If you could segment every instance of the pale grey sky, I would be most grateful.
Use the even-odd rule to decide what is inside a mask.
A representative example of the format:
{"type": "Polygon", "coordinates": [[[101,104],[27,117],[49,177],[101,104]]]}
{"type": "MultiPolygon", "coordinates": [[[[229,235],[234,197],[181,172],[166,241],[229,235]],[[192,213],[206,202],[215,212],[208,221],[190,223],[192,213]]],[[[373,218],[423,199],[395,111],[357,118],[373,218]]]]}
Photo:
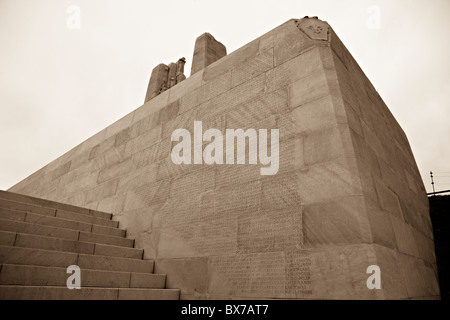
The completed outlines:
{"type": "Polygon", "coordinates": [[[289,1],[277,0],[201,0],[179,1],[119,0],[0,0],[0,189],[5,190],[120,118],[142,105],[152,68],[160,63],[171,63],[184,56],[188,60],[184,71],[189,74],[195,38],[207,31],[226,46],[228,54],[291,18],[300,18],[307,15],[316,16],[330,24],[360,65],[407,134],[427,189],[430,190],[429,171],[448,172],[447,176],[436,180],[436,189],[450,189],[450,35],[450,0],[400,0],[392,1],[370,0],[289,1]],[[80,29],[69,29],[66,24],[70,16],[66,11],[71,4],[81,9],[80,29]],[[374,4],[380,11],[380,29],[373,28],[373,11],[369,10],[374,4]]]}

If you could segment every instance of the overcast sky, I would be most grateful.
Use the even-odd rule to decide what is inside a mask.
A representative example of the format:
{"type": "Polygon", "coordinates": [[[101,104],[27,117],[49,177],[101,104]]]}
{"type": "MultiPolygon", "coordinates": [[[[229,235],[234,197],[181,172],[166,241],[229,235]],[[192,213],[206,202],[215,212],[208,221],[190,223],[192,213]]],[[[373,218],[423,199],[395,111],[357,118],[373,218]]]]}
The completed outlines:
{"type": "Polygon", "coordinates": [[[143,104],[151,71],[156,64],[175,62],[181,57],[186,57],[185,75],[189,76],[195,38],[206,31],[225,45],[230,53],[288,20],[305,16],[317,16],[331,25],[373,84],[407,135],[426,186],[430,190],[429,171],[446,172],[448,177],[436,178],[436,189],[450,189],[450,18],[450,0],[400,0],[390,1],[370,0],[291,1],[275,0],[221,0],[160,1],[138,0],[0,0],[0,189],[5,190],[143,104]],[[79,30],[77,27],[74,8],[80,10],[79,30]]]}

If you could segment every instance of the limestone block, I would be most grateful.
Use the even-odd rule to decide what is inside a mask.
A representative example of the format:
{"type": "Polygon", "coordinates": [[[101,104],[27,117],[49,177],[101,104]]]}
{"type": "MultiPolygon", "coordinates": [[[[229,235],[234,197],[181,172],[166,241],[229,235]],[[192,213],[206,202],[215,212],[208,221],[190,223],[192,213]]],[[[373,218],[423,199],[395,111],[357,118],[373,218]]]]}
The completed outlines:
{"type": "MultiPolygon", "coordinates": [[[[122,211],[123,210],[124,200],[124,196],[123,194],[119,194],[119,195],[103,199],[100,201],[98,203],[97,209],[102,211],[109,212],[116,214],[122,211]]],[[[118,186],[119,190],[120,186],[118,186]]]]}
{"type": "Polygon", "coordinates": [[[377,205],[366,199],[367,210],[366,210],[370,226],[370,230],[372,238],[372,242],[389,248],[397,249],[397,243],[393,227],[390,216],[388,212],[384,211],[377,205]]]}
{"type": "Polygon", "coordinates": [[[118,296],[118,300],[179,300],[179,289],[173,289],[169,290],[167,289],[127,289],[123,288],[118,290],[119,291],[118,296]]]}
{"type": "Polygon", "coordinates": [[[361,243],[365,236],[361,231],[362,228],[360,218],[365,212],[363,199],[360,195],[353,197],[347,197],[338,201],[334,200],[320,202],[312,204],[306,205],[304,209],[304,229],[305,243],[307,247],[320,247],[332,244],[342,244],[361,243]]]}
{"type": "Polygon", "coordinates": [[[377,261],[378,265],[382,271],[381,289],[385,299],[405,299],[408,295],[407,289],[405,281],[406,281],[405,277],[402,273],[402,269],[399,267],[401,262],[398,257],[398,252],[392,249],[379,245],[374,245],[375,253],[377,257],[377,261]]]}
{"type": "MultiPolygon", "coordinates": [[[[288,91],[286,87],[282,89],[261,95],[249,101],[244,102],[232,109],[226,112],[227,128],[241,128],[245,130],[248,128],[260,129],[258,128],[270,129],[261,122],[273,116],[278,116],[279,114],[286,113],[289,109],[288,91]]],[[[276,127],[282,130],[283,128],[276,127]]]]}
{"type": "Polygon", "coordinates": [[[79,241],[98,243],[113,245],[118,246],[128,247],[132,248],[134,244],[134,240],[132,239],[121,238],[117,237],[99,234],[84,232],[80,232],[79,239],[79,241]]]}
{"type": "MultiPolygon", "coordinates": [[[[148,164],[150,165],[140,167],[139,169],[133,171],[133,173],[124,178],[119,182],[118,189],[118,195],[122,194],[124,197],[126,192],[133,190],[143,185],[156,181],[157,171],[158,165],[154,163],[148,164]]],[[[142,155],[146,155],[145,151],[142,155]]]]}
{"type": "Polygon", "coordinates": [[[292,109],[327,96],[329,94],[327,77],[328,70],[324,70],[321,72],[314,73],[291,84],[289,88],[290,92],[292,93],[290,97],[290,105],[292,109]]]}
{"type": "Polygon", "coordinates": [[[434,297],[435,299],[439,299],[439,285],[435,273],[432,266],[421,259],[402,253],[397,253],[397,258],[399,261],[399,266],[404,278],[409,298],[434,297]]]}
{"type": "MultiPolygon", "coordinates": [[[[324,97],[324,98],[306,103],[292,111],[293,124],[296,131],[308,132],[309,131],[318,130],[336,125],[336,121],[334,115],[334,111],[332,101],[330,97],[324,97]]],[[[296,105],[291,102],[291,106],[296,105]]]]}
{"type": "Polygon", "coordinates": [[[70,252],[91,254],[94,252],[94,248],[95,244],[91,243],[68,240],[61,239],[49,237],[41,236],[26,234],[17,234],[15,246],[48,250],[53,250],[70,252]]]}
{"type": "Polygon", "coordinates": [[[162,203],[166,200],[168,196],[170,183],[167,181],[162,180],[155,183],[154,182],[145,184],[135,188],[127,193],[124,205],[124,211],[130,211],[130,210],[147,208],[151,209],[148,207],[162,203]]]}
{"type": "Polygon", "coordinates": [[[17,210],[36,213],[42,215],[51,216],[55,216],[56,209],[50,208],[23,203],[4,199],[0,199],[0,207],[6,209],[13,210],[17,210]]]}
{"type": "Polygon", "coordinates": [[[280,150],[279,169],[278,174],[282,174],[294,171],[298,169],[306,169],[305,161],[304,146],[304,135],[292,135],[288,138],[280,140],[280,150]]]}
{"type": "Polygon", "coordinates": [[[144,249],[144,255],[143,259],[152,259],[149,261],[154,261],[152,260],[156,258],[157,254],[157,246],[159,237],[159,233],[154,231],[154,227],[152,231],[147,231],[144,233],[139,233],[133,236],[135,239],[136,247],[138,247],[144,249]]]}
{"type": "Polygon", "coordinates": [[[143,133],[151,129],[154,129],[157,125],[157,124],[159,117],[159,112],[155,112],[151,114],[140,120],[129,127],[130,134],[129,136],[130,140],[139,136],[143,133]]]}
{"type": "Polygon", "coordinates": [[[436,262],[435,252],[435,248],[433,240],[429,238],[415,228],[411,228],[415,242],[417,245],[418,256],[427,262],[432,263],[436,262]]]}
{"type": "Polygon", "coordinates": [[[129,140],[126,144],[125,149],[125,156],[131,156],[137,152],[145,149],[151,146],[159,141],[161,137],[161,125],[151,129],[133,139],[129,140]]]}
{"type": "Polygon", "coordinates": [[[245,63],[243,63],[231,69],[231,87],[234,87],[272,68],[273,66],[273,48],[271,48],[262,52],[252,59],[248,59],[245,63]]]}
{"type": "Polygon", "coordinates": [[[94,233],[103,234],[113,236],[121,237],[125,237],[126,233],[126,230],[125,230],[114,228],[107,227],[99,225],[92,225],[92,229],[91,232],[94,233]]]}
{"type": "Polygon", "coordinates": [[[314,46],[314,41],[309,38],[305,33],[298,29],[297,24],[298,20],[292,19],[286,23],[285,28],[279,32],[272,35],[278,41],[274,41],[274,59],[275,67],[287,61],[292,58],[298,56],[302,52],[307,50],[314,46]]]}
{"type": "Polygon", "coordinates": [[[106,129],[105,135],[105,139],[106,139],[120,132],[129,127],[132,122],[134,115],[133,111],[115,122],[106,129]]]}
{"type": "Polygon", "coordinates": [[[342,296],[347,296],[353,299],[382,299],[383,293],[378,290],[368,290],[366,285],[367,277],[366,269],[369,265],[373,265],[377,263],[376,257],[373,251],[373,245],[360,244],[351,246],[336,246],[332,249],[310,250],[308,256],[310,262],[308,266],[310,271],[309,297],[313,299],[317,299],[317,297],[324,297],[327,299],[333,299],[342,296]]]}
{"type": "Polygon", "coordinates": [[[339,159],[332,162],[328,162],[317,164],[313,166],[298,170],[294,173],[297,178],[298,189],[301,197],[306,202],[315,202],[336,197],[343,197],[358,194],[361,192],[360,186],[356,182],[356,164],[350,159],[339,159]]]}
{"type": "Polygon", "coordinates": [[[130,283],[130,287],[133,288],[148,288],[163,289],[165,286],[166,276],[164,275],[153,274],[135,273],[131,273],[130,283]]]}
{"type": "MultiPolygon", "coordinates": [[[[304,136],[304,143],[303,148],[305,165],[309,166],[317,163],[335,160],[348,154],[345,150],[344,145],[344,139],[343,135],[347,133],[344,127],[336,127],[338,126],[324,129],[317,131],[310,132],[304,136]]],[[[351,144],[351,139],[348,133],[345,139],[345,143],[351,144]]]]}
{"type": "Polygon", "coordinates": [[[114,147],[116,147],[120,146],[125,143],[130,139],[130,129],[129,127],[125,129],[116,134],[115,137],[114,147]]]}
{"type": "MultiPolygon", "coordinates": [[[[302,222],[303,214],[301,204],[294,208],[294,207],[283,206],[278,207],[274,206],[270,209],[269,208],[259,211],[237,216],[237,248],[239,253],[255,253],[278,252],[285,250],[296,250],[304,248],[304,239],[302,222]]],[[[266,193],[262,196],[268,198],[266,193]]]]}
{"type": "Polygon", "coordinates": [[[64,230],[49,226],[38,225],[34,224],[16,221],[10,220],[0,220],[1,224],[0,226],[0,230],[13,232],[22,233],[32,234],[45,236],[63,238],[61,239],[78,240],[78,231],[72,230],[64,230]]]}
{"type": "Polygon", "coordinates": [[[267,74],[267,92],[269,92],[287,86],[296,81],[321,70],[322,66],[321,57],[318,48],[312,48],[285,62],[268,71],[267,74]]]}
{"type": "Polygon", "coordinates": [[[166,122],[174,118],[178,115],[179,108],[180,106],[180,101],[178,100],[174,100],[176,101],[171,102],[168,106],[159,110],[157,124],[161,124],[166,122]]]}
{"type": "Polygon", "coordinates": [[[78,266],[82,269],[108,270],[113,271],[123,271],[145,273],[151,273],[153,270],[154,260],[146,260],[128,259],[116,257],[79,254],[78,262],[78,266]]]}
{"type": "Polygon", "coordinates": [[[73,158],[71,162],[70,168],[68,172],[67,173],[62,176],[65,177],[71,172],[81,167],[84,167],[88,165],[88,161],[90,156],[90,152],[86,151],[82,153],[81,153],[73,158]]]}
{"type": "MultiPolygon", "coordinates": [[[[133,124],[144,118],[149,115],[156,112],[160,109],[168,104],[169,93],[173,91],[171,90],[167,90],[156,96],[134,111],[133,124]]],[[[186,83],[189,81],[186,81],[182,83],[186,83]]],[[[176,88],[178,87],[173,87],[176,88]]]]}
{"type": "Polygon", "coordinates": [[[413,228],[402,220],[396,217],[391,217],[391,219],[395,235],[398,248],[399,252],[405,253],[417,257],[419,256],[418,248],[413,235],[413,228]]]}
{"type": "Polygon", "coordinates": [[[200,116],[201,116],[207,113],[209,117],[213,117],[217,115],[220,115],[227,110],[229,110],[238,105],[251,100],[258,96],[264,92],[265,84],[265,74],[262,74],[242,84],[231,89],[225,93],[214,98],[206,102],[199,107],[197,111],[200,116]]]}
{"type": "Polygon", "coordinates": [[[177,288],[184,292],[194,294],[201,294],[206,293],[208,284],[208,283],[203,275],[208,274],[208,260],[204,258],[197,258],[195,259],[161,259],[155,261],[155,273],[168,273],[178,275],[171,278],[167,278],[166,287],[169,288],[177,288]],[[179,271],[183,270],[183,272],[179,271]]]}
{"type": "Polygon", "coordinates": [[[15,243],[16,238],[16,234],[15,232],[1,231],[0,232],[0,245],[3,246],[13,246],[15,243]]]}
{"type": "Polygon", "coordinates": [[[202,82],[203,71],[199,71],[193,75],[192,74],[189,78],[173,87],[168,91],[168,98],[167,103],[170,103],[175,101],[181,98],[192,91],[201,86],[202,82]]]}
{"type": "Polygon", "coordinates": [[[229,71],[235,66],[243,63],[247,60],[253,57],[259,53],[259,39],[256,39],[235,51],[224,57],[220,59],[220,63],[213,63],[205,68],[203,71],[203,81],[207,82],[229,71]]]}
{"type": "Polygon", "coordinates": [[[93,224],[101,225],[111,227],[113,228],[118,226],[116,222],[109,219],[106,219],[85,215],[76,214],[72,212],[60,210],[58,210],[56,214],[56,218],[67,219],[67,220],[78,221],[93,224]]]}
{"type": "Polygon", "coordinates": [[[87,205],[88,204],[103,198],[112,196],[115,194],[117,187],[118,183],[118,179],[112,179],[114,180],[109,180],[101,184],[90,190],[86,191],[86,197],[85,201],[87,205]]]}
{"type": "Polygon", "coordinates": [[[114,246],[103,244],[95,244],[95,249],[93,253],[93,254],[103,256],[109,256],[125,258],[138,259],[142,259],[143,254],[143,250],[139,249],[114,246]]]}
{"type": "Polygon", "coordinates": [[[401,208],[397,195],[391,190],[382,182],[375,178],[375,183],[378,197],[380,202],[381,207],[386,211],[390,213],[394,216],[400,219],[403,219],[401,208]]]}
{"type": "MultiPolygon", "coordinates": [[[[37,266],[4,265],[0,277],[0,283],[3,285],[22,285],[45,286],[65,286],[67,278],[66,268],[61,268],[37,266]]],[[[81,282],[84,287],[129,287],[130,274],[122,272],[109,272],[94,270],[84,270],[81,274],[81,282]]]]}
{"type": "Polygon", "coordinates": [[[104,141],[105,133],[106,133],[106,129],[104,129],[91,137],[82,143],[80,148],[80,152],[84,152],[91,149],[93,147],[103,141],[104,141]]]}
{"type": "Polygon", "coordinates": [[[0,246],[0,263],[4,264],[9,263],[9,264],[32,265],[49,266],[66,267],[70,265],[75,265],[77,261],[78,254],[76,253],[34,249],[8,246],[0,246]]]}
{"type": "MultiPolygon", "coordinates": [[[[170,259],[179,258],[196,257],[201,256],[201,253],[196,251],[195,248],[185,241],[185,237],[180,234],[179,228],[173,228],[172,226],[169,228],[163,228],[159,230],[159,241],[157,251],[157,259],[170,259]]],[[[156,272],[161,273],[158,269],[155,269],[156,272]]],[[[158,263],[158,260],[155,262],[158,263]]]]}
{"type": "Polygon", "coordinates": [[[131,170],[132,170],[134,166],[131,156],[123,161],[115,164],[111,166],[100,170],[98,176],[97,182],[102,183],[111,179],[119,177],[127,173],[131,170]]]}
{"type": "Polygon", "coordinates": [[[26,213],[25,211],[19,211],[10,209],[0,208],[0,219],[23,221],[24,221],[26,213]]]}
{"type": "Polygon", "coordinates": [[[30,213],[26,213],[25,222],[51,226],[55,227],[64,228],[75,230],[90,231],[92,226],[88,223],[74,221],[52,217],[48,217],[30,213]]]}
{"type": "Polygon", "coordinates": [[[108,138],[103,140],[103,141],[91,148],[89,155],[89,160],[91,160],[100,156],[113,148],[114,148],[116,138],[112,136],[108,138]]]}

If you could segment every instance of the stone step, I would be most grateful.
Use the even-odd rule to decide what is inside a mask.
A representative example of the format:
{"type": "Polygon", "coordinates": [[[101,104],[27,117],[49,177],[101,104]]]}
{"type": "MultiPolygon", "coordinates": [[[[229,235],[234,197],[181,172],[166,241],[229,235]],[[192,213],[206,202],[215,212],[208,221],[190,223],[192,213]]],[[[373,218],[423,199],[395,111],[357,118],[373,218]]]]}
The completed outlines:
{"type": "Polygon", "coordinates": [[[134,300],[139,299],[158,300],[179,299],[180,293],[179,289],[165,289],[166,276],[161,274],[153,274],[154,260],[143,260],[143,250],[134,248],[134,239],[126,239],[126,231],[118,228],[120,222],[112,220],[111,214],[3,191],[0,190],[0,299],[23,299],[30,300],[39,299],[72,300],[81,299],[134,300]],[[79,266],[81,273],[81,290],[66,288],[66,282],[70,275],[67,271],[67,266],[79,266]]]}
{"type": "Polygon", "coordinates": [[[180,289],[119,289],[118,300],[179,300],[180,293],[180,289]]]}
{"type": "MultiPolygon", "coordinates": [[[[127,288],[144,288],[163,289],[165,286],[165,275],[159,274],[140,273],[97,270],[85,269],[80,267],[81,284],[81,288],[92,287],[127,288]]],[[[66,281],[71,274],[67,274],[67,268],[39,266],[20,265],[8,264],[2,264],[0,274],[0,285],[15,285],[38,286],[66,286],[66,281]]]]}
{"type": "Polygon", "coordinates": [[[118,227],[118,221],[115,221],[108,219],[101,218],[89,215],[76,213],[74,212],[57,209],[42,207],[30,204],[25,203],[17,202],[10,200],[0,199],[0,207],[9,210],[24,211],[28,213],[34,213],[46,216],[53,217],[63,218],[68,220],[88,223],[116,228],[118,227]]]}
{"type": "Polygon", "coordinates": [[[47,266],[62,267],[66,268],[70,265],[77,265],[83,269],[87,269],[130,272],[143,273],[153,273],[154,267],[154,260],[143,260],[106,256],[73,253],[39,249],[8,246],[0,246],[0,264],[34,265],[39,266],[47,266]]]}
{"type": "Polygon", "coordinates": [[[92,229],[91,231],[92,233],[101,234],[112,236],[125,238],[126,236],[126,230],[115,228],[108,227],[97,225],[92,225],[92,229]]]}
{"type": "Polygon", "coordinates": [[[19,233],[32,234],[52,237],[71,240],[78,240],[80,232],[75,230],[54,227],[43,225],[39,225],[31,223],[20,221],[8,220],[0,219],[0,231],[7,231],[19,233]]]}
{"type": "Polygon", "coordinates": [[[144,260],[124,258],[119,257],[107,256],[95,255],[79,254],[78,257],[77,265],[81,268],[100,270],[123,271],[142,273],[153,273],[154,267],[154,260],[144,260]]]}
{"type": "Polygon", "coordinates": [[[95,246],[94,255],[107,256],[126,258],[135,259],[143,259],[143,249],[131,248],[122,247],[103,244],[96,244],[95,246]]]}
{"type": "Polygon", "coordinates": [[[41,225],[45,225],[60,228],[70,229],[78,231],[90,232],[100,234],[124,238],[126,235],[126,231],[115,227],[103,226],[89,223],[70,220],[56,217],[52,217],[33,213],[27,213],[22,211],[5,209],[0,211],[0,219],[9,220],[23,221],[29,223],[41,225]]]}
{"type": "Polygon", "coordinates": [[[1,245],[0,248],[0,264],[9,264],[32,265],[44,266],[67,267],[70,265],[77,265],[78,261],[78,255],[77,253],[48,250],[28,248],[1,245]]]}
{"type": "Polygon", "coordinates": [[[134,248],[116,246],[87,242],[62,239],[51,237],[42,236],[27,234],[0,231],[0,239],[5,239],[5,242],[1,241],[0,245],[12,245],[20,247],[69,252],[119,257],[135,259],[142,259],[143,255],[143,250],[134,248]]]}
{"type": "Polygon", "coordinates": [[[16,238],[16,234],[15,232],[1,231],[0,232],[0,245],[10,246],[14,246],[16,238]]]}
{"type": "Polygon", "coordinates": [[[23,221],[25,220],[26,212],[24,211],[13,210],[11,209],[0,208],[0,218],[3,219],[12,220],[23,221]]]}
{"type": "Polygon", "coordinates": [[[179,289],[143,289],[121,288],[83,288],[79,290],[76,289],[70,290],[65,287],[39,286],[12,286],[2,285],[0,288],[0,299],[3,300],[139,300],[179,300],[179,289]]]}
{"type": "Polygon", "coordinates": [[[39,235],[63,239],[87,242],[91,242],[132,248],[134,245],[134,240],[118,237],[88,232],[79,231],[42,225],[11,220],[6,220],[0,219],[0,230],[26,234],[30,234],[39,235]]]}
{"type": "Polygon", "coordinates": [[[10,200],[44,207],[53,208],[59,210],[69,211],[80,214],[90,215],[95,217],[107,219],[111,219],[112,214],[95,210],[84,208],[62,203],[57,202],[49,200],[32,197],[30,196],[13,193],[6,191],[0,190],[0,199],[10,200]]]}
{"type": "Polygon", "coordinates": [[[0,199],[0,207],[4,209],[14,210],[18,210],[28,212],[36,213],[41,215],[50,216],[55,216],[56,212],[56,209],[52,208],[43,207],[19,202],[11,201],[13,200],[0,199]]]}
{"type": "Polygon", "coordinates": [[[93,233],[91,232],[79,232],[79,236],[78,240],[80,241],[87,242],[91,242],[99,244],[105,244],[109,245],[122,247],[133,248],[134,246],[134,239],[130,239],[113,236],[106,235],[93,233]]]}
{"type": "Polygon", "coordinates": [[[56,210],[56,217],[59,218],[67,219],[68,220],[82,222],[87,223],[104,226],[115,228],[118,228],[119,222],[117,221],[110,220],[81,214],[77,214],[72,212],[60,210],[56,210]]]}

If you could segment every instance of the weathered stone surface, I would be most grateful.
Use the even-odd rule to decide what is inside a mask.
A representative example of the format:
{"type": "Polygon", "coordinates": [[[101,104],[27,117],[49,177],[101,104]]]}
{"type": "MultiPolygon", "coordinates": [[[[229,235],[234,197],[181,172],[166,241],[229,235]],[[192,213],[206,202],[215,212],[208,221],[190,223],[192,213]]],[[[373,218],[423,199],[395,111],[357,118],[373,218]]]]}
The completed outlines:
{"type": "Polygon", "coordinates": [[[150,100],[168,88],[168,79],[169,67],[164,64],[160,64],[155,67],[152,71],[144,103],[150,100]]]}
{"type": "Polygon", "coordinates": [[[124,271],[136,272],[141,273],[152,273],[154,266],[154,260],[145,260],[129,259],[117,257],[80,254],[78,258],[78,264],[80,268],[99,270],[124,271]]]}
{"type": "Polygon", "coordinates": [[[159,289],[119,289],[118,296],[117,300],[178,300],[180,294],[178,289],[163,289],[165,290],[159,289]]]}
{"type": "MultiPolygon", "coordinates": [[[[12,188],[13,191],[89,207],[93,210],[114,211],[113,222],[117,222],[136,239],[136,248],[145,249],[144,256],[155,260],[155,271],[167,275],[167,287],[181,289],[181,298],[192,299],[213,298],[357,299],[410,299],[440,296],[436,280],[433,238],[425,190],[406,136],[356,62],[327,23],[314,18],[290,20],[230,54],[209,35],[202,35],[197,42],[191,77],[172,87],[166,82],[164,90],[133,112],[12,188]],[[279,169],[275,176],[260,176],[260,165],[173,164],[170,154],[175,144],[170,138],[175,129],[185,129],[193,136],[193,121],[202,121],[204,129],[279,129],[279,169]],[[367,289],[367,269],[371,264],[381,267],[381,290],[367,289]]],[[[63,219],[33,215],[14,213],[6,203],[0,217],[14,217],[28,222],[39,221],[48,226],[80,227],[82,231],[124,237],[124,233],[107,226],[97,225],[91,217],[63,224],[63,219]]],[[[142,257],[142,250],[97,244],[94,253],[138,259],[142,257]]],[[[154,70],[158,85],[148,92],[159,93],[164,79],[178,78],[183,62],[168,66],[161,65],[154,70]]],[[[153,294],[120,289],[119,298],[146,298],[153,294]]],[[[107,265],[107,261],[92,261],[85,265],[107,265]]],[[[13,236],[5,236],[7,243],[13,236]]]]}
{"type": "Polygon", "coordinates": [[[143,250],[135,248],[130,248],[114,246],[103,244],[95,244],[95,250],[93,250],[93,254],[103,256],[109,256],[125,258],[138,259],[142,259],[143,255],[143,250]]]}
{"type": "Polygon", "coordinates": [[[15,244],[16,234],[17,236],[16,232],[2,231],[0,231],[0,245],[11,246],[12,246],[15,244]]]}
{"type": "MultiPolygon", "coordinates": [[[[184,72],[184,65],[186,61],[185,58],[181,58],[175,63],[171,62],[168,66],[164,64],[160,64],[153,69],[147,91],[146,96],[144,103],[149,101],[158,95],[171,88],[186,79],[184,72]]],[[[121,124],[115,124],[117,126],[121,124]]],[[[121,121],[124,122],[125,120],[121,121]]]]}
{"type": "Polygon", "coordinates": [[[65,287],[25,286],[1,286],[0,297],[1,300],[117,300],[118,294],[118,289],[102,288],[86,288],[83,290],[69,290],[65,287]]]}
{"type": "Polygon", "coordinates": [[[60,229],[55,227],[48,226],[22,222],[10,220],[6,220],[0,219],[0,230],[21,233],[27,233],[31,234],[47,236],[52,237],[56,237],[71,240],[78,240],[79,232],[75,230],[60,229]]]}
{"type": "Polygon", "coordinates": [[[60,267],[65,267],[77,264],[77,260],[78,254],[70,252],[62,252],[46,250],[8,246],[1,245],[0,248],[0,263],[3,264],[34,265],[60,267]]]}
{"type": "Polygon", "coordinates": [[[81,253],[93,254],[95,245],[94,243],[90,243],[71,240],[67,240],[56,238],[26,234],[18,234],[14,245],[20,247],[33,248],[47,250],[51,250],[81,253]]]}
{"type": "Polygon", "coordinates": [[[227,54],[225,46],[221,43],[216,40],[212,35],[208,33],[204,33],[196,39],[191,69],[191,75],[192,75],[208,66],[209,65],[223,57],[227,54]]]}

